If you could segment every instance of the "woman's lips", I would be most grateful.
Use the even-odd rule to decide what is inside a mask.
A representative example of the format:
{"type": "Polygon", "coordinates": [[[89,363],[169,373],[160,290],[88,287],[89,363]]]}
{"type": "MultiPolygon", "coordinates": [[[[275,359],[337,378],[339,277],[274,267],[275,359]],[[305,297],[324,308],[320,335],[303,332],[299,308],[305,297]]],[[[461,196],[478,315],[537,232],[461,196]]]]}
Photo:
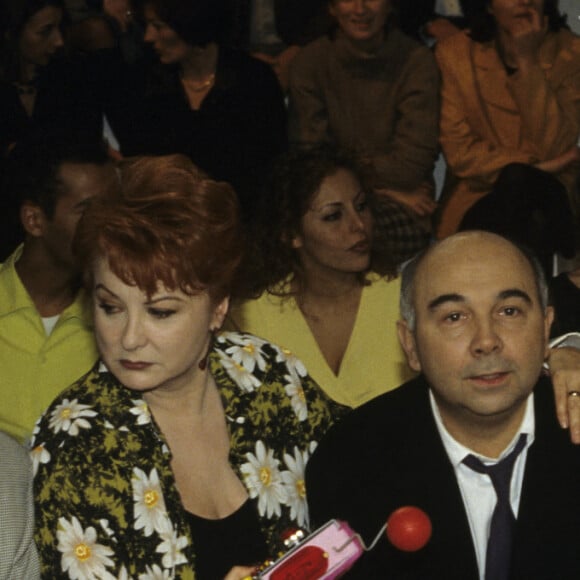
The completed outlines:
{"type": "Polygon", "coordinates": [[[145,362],[139,361],[132,361],[123,359],[119,362],[125,369],[130,370],[143,370],[149,367],[152,363],[145,362]]]}
{"type": "Polygon", "coordinates": [[[349,248],[351,252],[352,251],[358,253],[368,253],[370,250],[370,242],[367,240],[361,240],[349,248]]]}

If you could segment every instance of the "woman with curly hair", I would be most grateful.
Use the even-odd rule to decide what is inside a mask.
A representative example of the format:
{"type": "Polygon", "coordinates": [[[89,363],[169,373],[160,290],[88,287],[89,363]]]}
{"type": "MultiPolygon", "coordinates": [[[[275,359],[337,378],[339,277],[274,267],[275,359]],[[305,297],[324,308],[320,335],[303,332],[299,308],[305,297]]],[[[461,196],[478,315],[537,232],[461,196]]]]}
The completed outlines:
{"type": "Polygon", "coordinates": [[[227,311],[231,283],[242,252],[237,202],[232,188],[208,179],[185,156],[175,156],[128,161],[121,169],[121,188],[89,206],[79,225],[76,249],[92,297],[96,339],[101,358],[94,368],[54,401],[36,427],[32,456],[37,471],[35,479],[37,542],[45,578],[184,578],[237,580],[252,572],[253,566],[283,549],[282,531],[292,527],[309,527],[303,484],[305,466],[314,447],[331,424],[337,410],[308,376],[302,364],[275,345],[247,334],[218,332],[227,311]]]}
{"type": "Polygon", "coordinates": [[[366,185],[366,174],[348,157],[329,148],[323,148],[292,153],[282,159],[275,169],[261,211],[257,214],[248,262],[242,269],[247,293],[254,298],[234,306],[230,314],[233,326],[274,341],[290,350],[304,362],[312,376],[327,394],[339,403],[353,407],[404,382],[410,375],[396,336],[395,323],[398,317],[399,282],[396,278],[396,265],[387,251],[376,252],[372,211],[373,197],[366,185]]]}

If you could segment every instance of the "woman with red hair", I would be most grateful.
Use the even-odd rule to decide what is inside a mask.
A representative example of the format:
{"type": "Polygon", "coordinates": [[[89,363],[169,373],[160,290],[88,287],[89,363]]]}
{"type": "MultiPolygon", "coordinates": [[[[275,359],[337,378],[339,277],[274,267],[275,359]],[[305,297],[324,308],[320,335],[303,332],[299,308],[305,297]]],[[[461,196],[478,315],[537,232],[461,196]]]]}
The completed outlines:
{"type": "Polygon", "coordinates": [[[33,445],[38,544],[44,576],[78,578],[240,578],[252,572],[253,565],[283,550],[281,533],[290,527],[309,527],[303,486],[304,468],[313,447],[334,420],[331,405],[307,374],[302,364],[278,347],[248,334],[218,332],[228,308],[228,295],[242,251],[235,194],[227,184],[210,181],[184,155],[128,161],[121,169],[121,190],[89,206],[78,230],[76,248],[93,301],[96,337],[101,359],[94,368],[56,399],[39,422],[33,445]]]}

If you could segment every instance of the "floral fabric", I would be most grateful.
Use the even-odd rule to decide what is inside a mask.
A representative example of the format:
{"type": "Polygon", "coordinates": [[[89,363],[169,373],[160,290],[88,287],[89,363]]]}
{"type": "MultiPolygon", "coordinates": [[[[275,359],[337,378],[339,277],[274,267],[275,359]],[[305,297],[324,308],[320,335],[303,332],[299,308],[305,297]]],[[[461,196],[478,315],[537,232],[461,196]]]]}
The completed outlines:
{"type": "MultiPolygon", "coordinates": [[[[36,537],[45,578],[148,580],[178,578],[195,578],[195,549],[170,465],[171,454],[142,397],[121,385],[101,363],[60,395],[42,417],[36,427],[31,452],[34,470],[37,526],[36,537]]],[[[280,532],[292,527],[309,527],[304,484],[304,468],[317,443],[342,410],[328,399],[310,378],[302,364],[289,352],[248,334],[222,333],[217,337],[209,359],[209,367],[220,390],[230,435],[230,462],[254,502],[269,549],[274,557],[282,548],[280,532]]]]}

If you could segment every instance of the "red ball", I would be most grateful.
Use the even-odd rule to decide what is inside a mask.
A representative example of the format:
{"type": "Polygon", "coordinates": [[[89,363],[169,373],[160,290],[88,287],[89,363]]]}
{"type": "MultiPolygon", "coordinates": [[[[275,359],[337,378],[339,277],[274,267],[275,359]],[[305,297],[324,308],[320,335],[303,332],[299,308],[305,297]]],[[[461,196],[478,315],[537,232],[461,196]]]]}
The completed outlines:
{"type": "Polygon", "coordinates": [[[402,551],[409,552],[417,551],[425,546],[431,537],[432,529],[431,521],[425,512],[418,508],[413,506],[404,506],[394,511],[389,517],[387,521],[387,525],[386,534],[390,542],[397,548],[402,551]]]}

